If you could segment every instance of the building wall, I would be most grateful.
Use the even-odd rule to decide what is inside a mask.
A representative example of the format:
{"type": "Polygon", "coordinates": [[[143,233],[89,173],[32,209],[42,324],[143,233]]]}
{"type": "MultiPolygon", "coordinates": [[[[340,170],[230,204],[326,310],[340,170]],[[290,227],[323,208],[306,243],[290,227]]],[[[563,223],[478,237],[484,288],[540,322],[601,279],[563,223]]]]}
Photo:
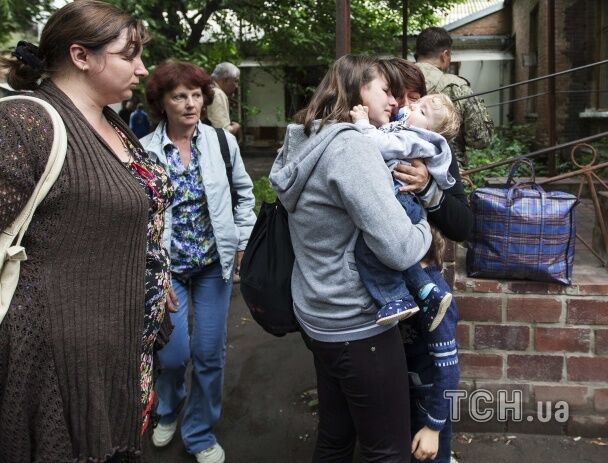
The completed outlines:
{"type": "MultiPolygon", "coordinates": [[[[564,51],[559,55],[556,67],[558,71],[570,67],[579,67],[599,60],[599,7],[601,2],[604,8],[608,8],[608,3],[604,0],[576,0],[568,3],[563,10],[555,49],[564,51]]],[[[567,103],[565,125],[562,129],[563,139],[569,140],[608,130],[608,124],[605,119],[584,119],[579,116],[587,108],[596,109],[596,93],[579,93],[596,89],[596,81],[600,67],[575,72],[568,79],[568,89],[573,93],[563,96],[567,103]]],[[[605,70],[607,65],[602,65],[605,70]]]]}
{"type": "MultiPolygon", "coordinates": [[[[463,77],[469,81],[474,92],[481,92],[495,89],[500,86],[508,84],[510,77],[510,69],[512,61],[490,60],[486,61],[464,61],[460,63],[459,75],[463,77]]],[[[506,124],[508,117],[508,105],[499,107],[498,103],[503,99],[507,98],[507,93],[494,92],[482,96],[487,106],[495,125],[501,125],[506,124]]]]}
{"type": "Polygon", "coordinates": [[[501,10],[484,17],[455,29],[451,30],[449,34],[460,35],[510,35],[511,20],[509,8],[506,7],[501,10]]]}
{"type": "Polygon", "coordinates": [[[247,90],[243,96],[243,100],[247,107],[251,108],[251,112],[246,115],[247,126],[252,127],[269,127],[286,126],[285,115],[285,105],[284,84],[278,69],[272,74],[263,68],[259,67],[252,67],[243,69],[243,88],[247,90]]]}
{"type": "MultiPolygon", "coordinates": [[[[546,34],[544,17],[544,2],[535,1],[515,0],[512,4],[512,32],[514,37],[515,43],[514,82],[520,82],[526,80],[530,77],[530,73],[529,68],[524,61],[530,52],[530,16],[535,7],[539,7],[538,28],[538,37],[544,37],[546,34]]],[[[522,123],[530,120],[534,122],[537,119],[532,116],[542,111],[541,107],[542,103],[541,99],[537,97],[534,101],[537,105],[535,110],[530,107],[533,103],[529,100],[527,100],[515,103],[513,107],[513,115],[515,123],[522,123]]],[[[515,99],[523,98],[531,93],[532,88],[526,85],[515,87],[514,94],[515,99]]],[[[537,58],[539,75],[543,73],[543,67],[541,63],[545,54],[541,46],[537,58]]],[[[539,85],[534,93],[541,91],[542,84],[539,85]]]]}
{"type": "MultiPolygon", "coordinates": [[[[469,81],[474,92],[488,91],[510,83],[511,75],[511,61],[505,60],[481,60],[477,61],[461,61],[458,74],[469,81]]],[[[454,37],[463,36],[509,36],[511,25],[511,10],[506,7],[501,10],[449,31],[450,35],[454,37]]],[[[508,99],[508,93],[488,93],[482,97],[490,108],[488,109],[495,125],[503,125],[508,121],[509,106],[497,106],[502,99],[508,99]]]]}
{"type": "MultiPolygon", "coordinates": [[[[597,17],[599,1],[594,0],[561,0],[555,2],[555,68],[557,72],[588,64],[597,60],[597,34],[598,30],[597,17]]],[[[555,100],[558,142],[570,140],[588,135],[592,129],[589,121],[580,119],[579,114],[591,104],[592,94],[581,92],[594,89],[595,70],[585,70],[555,78],[556,93],[555,100]]],[[[530,68],[525,65],[525,59],[531,48],[530,41],[530,14],[538,4],[538,35],[537,76],[548,75],[547,1],[513,0],[512,5],[512,28],[515,44],[514,82],[526,80],[530,77],[530,68]]],[[[546,144],[548,129],[547,106],[547,96],[536,97],[536,108],[531,110],[529,101],[516,102],[513,106],[513,115],[516,122],[536,121],[539,144],[546,144]]],[[[547,92],[548,88],[548,80],[543,80],[532,86],[526,85],[518,87],[513,91],[516,99],[535,93],[547,92]]]]}

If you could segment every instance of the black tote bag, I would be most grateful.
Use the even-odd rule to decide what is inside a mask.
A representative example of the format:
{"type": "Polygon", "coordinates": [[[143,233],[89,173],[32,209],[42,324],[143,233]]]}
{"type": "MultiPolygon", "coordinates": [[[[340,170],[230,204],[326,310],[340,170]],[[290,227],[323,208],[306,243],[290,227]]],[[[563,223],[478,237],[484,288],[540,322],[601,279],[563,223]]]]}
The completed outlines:
{"type": "Polygon", "coordinates": [[[283,205],[277,200],[274,204],[263,203],[258,217],[243,256],[240,273],[241,278],[240,287],[242,295],[255,321],[266,331],[276,336],[283,336],[288,333],[298,331],[299,327],[293,311],[293,301],[291,291],[291,278],[294,262],[294,254],[288,224],[288,215],[283,205]]]}

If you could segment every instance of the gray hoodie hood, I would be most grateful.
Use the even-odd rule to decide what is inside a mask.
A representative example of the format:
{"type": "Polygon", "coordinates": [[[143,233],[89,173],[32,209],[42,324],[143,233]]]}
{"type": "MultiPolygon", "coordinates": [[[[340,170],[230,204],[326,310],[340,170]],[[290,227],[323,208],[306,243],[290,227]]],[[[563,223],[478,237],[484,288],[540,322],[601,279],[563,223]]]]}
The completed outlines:
{"type": "Polygon", "coordinates": [[[287,127],[284,144],[273,164],[269,178],[281,202],[288,212],[293,212],[305,185],[323,153],[337,135],[345,130],[354,130],[361,132],[353,123],[336,123],[327,125],[317,132],[319,121],[313,125],[312,135],[308,136],[304,133],[304,126],[300,124],[291,124],[287,127]]]}

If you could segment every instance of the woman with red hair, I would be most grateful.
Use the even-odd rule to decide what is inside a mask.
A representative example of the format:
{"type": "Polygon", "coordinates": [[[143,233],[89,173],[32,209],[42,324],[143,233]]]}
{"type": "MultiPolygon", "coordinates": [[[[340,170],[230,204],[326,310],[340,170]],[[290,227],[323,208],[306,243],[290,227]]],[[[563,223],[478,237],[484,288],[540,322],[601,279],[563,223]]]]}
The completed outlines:
{"type": "Polygon", "coordinates": [[[146,96],[152,113],[161,119],[156,131],[140,140],[150,157],[164,166],[175,188],[175,200],[165,215],[166,225],[163,242],[171,257],[172,284],[178,298],[178,312],[170,314],[174,329],[167,344],[159,353],[161,372],[156,384],[160,421],[152,436],[153,444],[161,448],[170,442],[177,428],[177,418],[181,405],[185,400],[185,411],[181,426],[181,435],[187,451],[195,456],[199,463],[222,463],[225,459],[224,452],[212,431],[220,416],[228,311],[231,293],[233,272],[238,273],[241,259],[255,221],[252,181],[246,172],[235,137],[222,129],[216,130],[200,122],[201,110],[213,100],[212,80],[203,69],[190,63],[170,61],[158,65],[146,86],[146,96]],[[189,360],[193,362],[191,390],[187,399],[185,373],[189,360]],[[191,298],[194,312],[192,334],[188,329],[188,302],[191,298]],[[226,165],[222,156],[221,144],[227,145],[231,168],[226,165]]]}

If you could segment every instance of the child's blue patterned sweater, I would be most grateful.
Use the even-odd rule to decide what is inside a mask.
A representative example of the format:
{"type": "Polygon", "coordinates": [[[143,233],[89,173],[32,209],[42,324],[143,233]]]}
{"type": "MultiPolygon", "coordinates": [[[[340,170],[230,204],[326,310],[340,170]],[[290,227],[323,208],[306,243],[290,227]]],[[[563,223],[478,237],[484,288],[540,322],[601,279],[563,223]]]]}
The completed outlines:
{"type": "MultiPolygon", "coordinates": [[[[426,424],[429,428],[437,431],[441,430],[449,418],[450,402],[444,396],[445,390],[453,390],[458,387],[459,379],[459,370],[457,348],[455,337],[458,314],[455,302],[453,301],[439,326],[431,333],[418,328],[417,317],[413,317],[401,325],[410,377],[410,385],[412,394],[429,397],[426,403],[427,409],[427,417],[426,424]]],[[[429,267],[425,269],[433,281],[443,290],[452,292],[436,267],[429,267]]]]}

